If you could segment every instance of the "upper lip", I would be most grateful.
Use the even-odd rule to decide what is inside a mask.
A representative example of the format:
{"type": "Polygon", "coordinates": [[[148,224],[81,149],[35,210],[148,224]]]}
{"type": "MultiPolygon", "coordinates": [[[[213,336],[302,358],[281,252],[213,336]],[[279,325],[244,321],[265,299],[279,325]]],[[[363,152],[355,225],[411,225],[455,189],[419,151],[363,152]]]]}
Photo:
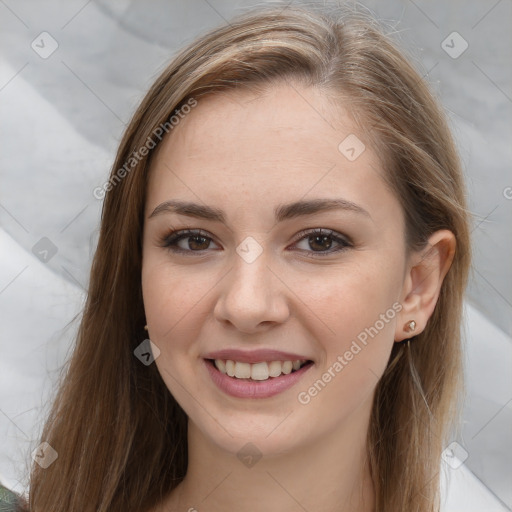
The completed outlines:
{"type": "Polygon", "coordinates": [[[208,353],[203,356],[204,359],[212,359],[229,360],[241,362],[252,363],[276,361],[312,360],[306,356],[294,353],[286,352],[270,349],[243,350],[237,349],[223,349],[208,353]]]}

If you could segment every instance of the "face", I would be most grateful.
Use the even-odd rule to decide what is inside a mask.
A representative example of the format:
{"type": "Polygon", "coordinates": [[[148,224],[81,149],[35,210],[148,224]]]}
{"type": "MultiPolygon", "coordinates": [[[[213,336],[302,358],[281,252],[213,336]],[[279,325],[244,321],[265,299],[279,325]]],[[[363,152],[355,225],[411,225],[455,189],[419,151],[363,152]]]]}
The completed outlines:
{"type": "Polygon", "coordinates": [[[204,98],[163,141],[153,161],[147,190],[143,243],[142,287],[149,337],[161,352],[155,362],[167,387],[185,411],[195,429],[214,444],[235,453],[249,440],[264,454],[284,452],[340,432],[363,410],[369,411],[375,387],[386,366],[392,347],[406,265],[403,213],[397,199],[384,183],[381,162],[343,108],[334,108],[319,90],[282,84],[271,87],[264,94],[236,91],[204,98]],[[195,203],[197,207],[178,208],[169,201],[195,203]]]}

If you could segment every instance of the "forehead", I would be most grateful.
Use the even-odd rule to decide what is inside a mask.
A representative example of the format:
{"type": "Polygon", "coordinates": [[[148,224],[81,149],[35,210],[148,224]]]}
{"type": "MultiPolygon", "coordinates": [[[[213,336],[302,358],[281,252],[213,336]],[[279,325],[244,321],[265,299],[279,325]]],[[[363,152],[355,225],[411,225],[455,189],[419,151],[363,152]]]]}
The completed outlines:
{"type": "Polygon", "coordinates": [[[236,209],[247,207],[272,210],[273,204],[306,198],[343,198],[357,203],[378,215],[379,208],[396,208],[398,203],[382,178],[383,172],[381,163],[358,127],[341,104],[337,107],[318,89],[280,84],[268,88],[262,93],[239,90],[200,98],[196,107],[175,126],[159,147],[151,168],[147,202],[148,209],[163,201],[176,198],[205,202],[228,210],[230,204],[236,209]]]}

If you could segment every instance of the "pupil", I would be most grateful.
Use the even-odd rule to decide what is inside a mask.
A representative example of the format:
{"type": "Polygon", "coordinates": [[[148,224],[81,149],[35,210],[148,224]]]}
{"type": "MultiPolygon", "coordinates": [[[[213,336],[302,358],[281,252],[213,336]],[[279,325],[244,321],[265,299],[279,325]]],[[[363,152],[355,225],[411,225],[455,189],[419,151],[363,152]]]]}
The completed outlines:
{"type": "Polygon", "coordinates": [[[332,243],[332,241],[330,241],[330,237],[325,235],[314,235],[310,237],[310,244],[312,243],[311,240],[313,240],[313,244],[316,243],[316,240],[321,240],[320,245],[322,242],[324,243],[329,240],[330,242],[327,247],[324,245],[322,246],[321,244],[320,248],[327,249],[329,249],[331,247],[332,243]]]}
{"type": "MultiPolygon", "coordinates": [[[[204,237],[198,236],[194,236],[196,237],[190,237],[189,240],[189,248],[191,249],[195,248],[193,246],[195,245],[193,241],[196,240],[200,240],[204,241],[202,242],[203,244],[207,243],[207,239],[204,237]]],[[[203,249],[207,247],[199,247],[199,249],[203,249]]],[[[201,245],[201,242],[198,244],[196,245],[201,245]]]]}

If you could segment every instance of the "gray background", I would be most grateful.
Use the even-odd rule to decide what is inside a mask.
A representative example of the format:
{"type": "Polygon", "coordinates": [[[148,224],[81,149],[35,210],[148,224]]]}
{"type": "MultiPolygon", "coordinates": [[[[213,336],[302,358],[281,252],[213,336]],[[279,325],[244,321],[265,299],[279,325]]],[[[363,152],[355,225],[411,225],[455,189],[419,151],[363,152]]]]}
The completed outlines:
{"type": "MultiPolygon", "coordinates": [[[[102,205],[91,192],[105,182],[125,125],[149,86],[178,49],[208,29],[227,22],[232,15],[257,3],[225,0],[155,1],[26,1],[0,0],[0,37],[2,64],[0,68],[1,147],[0,156],[0,224],[6,239],[0,295],[2,333],[1,356],[5,359],[24,324],[29,342],[4,372],[3,386],[8,382],[6,376],[18,367],[18,391],[32,379],[25,399],[4,387],[0,395],[0,421],[5,421],[5,435],[32,438],[43,417],[42,409],[61,361],[68,355],[73,332],[64,330],[83,303],[102,205]],[[43,265],[67,290],[58,300],[52,324],[37,317],[47,284],[41,284],[43,295],[30,297],[30,274],[34,264],[15,266],[44,236],[50,239],[57,252],[43,265]],[[47,59],[36,52],[44,38],[46,50],[52,42],[40,33],[47,31],[59,46],[47,59]],[[32,359],[37,350],[44,346],[42,359],[32,359]],[[39,405],[31,403],[37,389],[39,405]],[[28,313],[20,320],[21,307],[28,313]],[[12,256],[20,248],[19,258],[12,256]]],[[[470,455],[465,463],[502,503],[512,508],[511,430],[512,422],[510,368],[512,324],[512,171],[512,88],[511,83],[512,1],[362,1],[378,17],[394,25],[397,39],[439,96],[449,116],[467,175],[470,209],[473,216],[474,267],[467,298],[472,316],[470,334],[480,332],[468,355],[471,372],[463,438],[459,439],[470,455]],[[454,30],[457,34],[451,56],[441,44],[454,30]],[[465,39],[468,50],[453,58],[465,39]]]]}

